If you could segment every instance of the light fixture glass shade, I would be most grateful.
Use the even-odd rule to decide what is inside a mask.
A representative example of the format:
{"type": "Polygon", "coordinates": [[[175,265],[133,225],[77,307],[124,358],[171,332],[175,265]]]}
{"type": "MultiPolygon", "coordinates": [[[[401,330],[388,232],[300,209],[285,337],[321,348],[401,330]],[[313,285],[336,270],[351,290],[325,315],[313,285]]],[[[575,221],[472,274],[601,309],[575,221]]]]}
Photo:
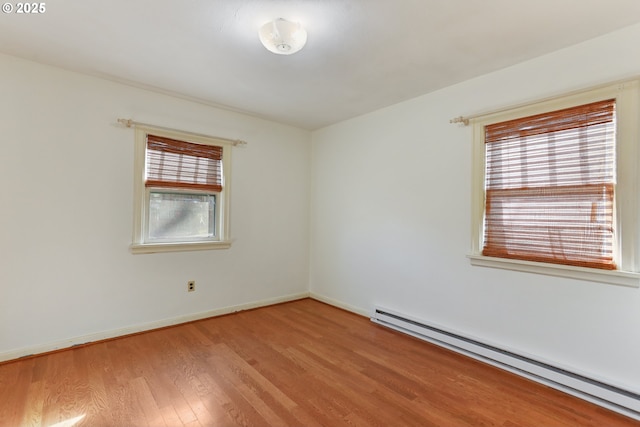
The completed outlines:
{"type": "Polygon", "coordinates": [[[277,54],[288,55],[297,52],[304,47],[307,40],[307,34],[300,24],[288,21],[281,18],[267,23],[262,26],[259,31],[259,37],[263,45],[270,51],[277,54]]]}

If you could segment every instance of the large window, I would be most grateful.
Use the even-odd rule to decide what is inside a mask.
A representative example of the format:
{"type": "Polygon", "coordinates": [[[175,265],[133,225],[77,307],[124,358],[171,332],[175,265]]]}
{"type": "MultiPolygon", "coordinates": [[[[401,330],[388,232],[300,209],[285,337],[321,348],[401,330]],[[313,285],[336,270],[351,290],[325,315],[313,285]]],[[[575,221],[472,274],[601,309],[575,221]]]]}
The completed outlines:
{"type": "Polygon", "coordinates": [[[636,171],[638,153],[637,84],[632,82],[479,118],[474,120],[474,233],[472,259],[473,264],[574,277],[605,282],[638,286],[638,265],[636,248],[638,244],[638,175],[636,171]]]}
{"type": "Polygon", "coordinates": [[[228,234],[229,167],[230,147],[228,142],[190,134],[143,127],[136,127],[136,163],[134,241],[131,247],[134,253],[224,248],[229,247],[228,234]]]}

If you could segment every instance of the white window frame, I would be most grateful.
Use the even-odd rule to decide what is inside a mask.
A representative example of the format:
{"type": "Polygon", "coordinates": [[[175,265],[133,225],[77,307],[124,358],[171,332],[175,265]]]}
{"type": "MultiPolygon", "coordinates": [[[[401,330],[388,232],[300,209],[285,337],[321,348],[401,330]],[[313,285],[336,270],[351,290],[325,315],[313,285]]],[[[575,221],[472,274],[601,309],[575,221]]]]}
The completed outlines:
{"type": "Polygon", "coordinates": [[[550,275],[634,287],[640,287],[640,235],[639,216],[640,186],[638,168],[640,164],[640,126],[638,118],[640,114],[639,95],[639,81],[633,80],[590,90],[481,116],[471,119],[473,127],[472,188],[472,233],[471,252],[468,256],[472,265],[550,275]],[[607,270],[483,256],[485,193],[485,126],[491,124],[581,105],[616,98],[616,144],[617,180],[614,191],[614,257],[618,270],[607,270]]]}
{"type": "MultiPolygon", "coordinates": [[[[129,248],[133,254],[147,253],[168,252],[220,249],[228,249],[231,245],[229,234],[229,210],[232,142],[191,133],[137,125],[135,129],[134,154],[134,212],[133,241],[129,248]],[[172,189],[166,191],[174,193],[184,192],[190,194],[216,194],[215,215],[215,236],[211,239],[204,239],[200,238],[191,240],[162,242],[154,241],[148,241],[148,225],[149,195],[151,188],[145,188],[146,151],[148,134],[164,137],[197,144],[219,146],[223,149],[222,162],[222,179],[223,189],[219,192],[204,192],[200,190],[188,190],[172,189]]],[[[157,188],[162,191],[166,190],[157,188]]]]}

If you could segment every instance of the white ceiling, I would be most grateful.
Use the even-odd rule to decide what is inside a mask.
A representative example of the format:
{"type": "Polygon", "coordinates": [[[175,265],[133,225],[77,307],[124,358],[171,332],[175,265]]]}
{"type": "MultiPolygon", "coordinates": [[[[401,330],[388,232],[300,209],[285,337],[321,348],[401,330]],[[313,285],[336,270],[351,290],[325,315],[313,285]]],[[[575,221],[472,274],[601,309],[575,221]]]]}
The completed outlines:
{"type": "Polygon", "coordinates": [[[45,2],[46,12],[38,15],[0,14],[0,52],[162,91],[309,129],[314,129],[362,114],[640,22],[640,0],[181,0],[51,0],[45,2]],[[299,53],[289,56],[274,55],[263,48],[256,33],[263,23],[278,17],[301,22],[308,32],[308,45],[299,53]]]}

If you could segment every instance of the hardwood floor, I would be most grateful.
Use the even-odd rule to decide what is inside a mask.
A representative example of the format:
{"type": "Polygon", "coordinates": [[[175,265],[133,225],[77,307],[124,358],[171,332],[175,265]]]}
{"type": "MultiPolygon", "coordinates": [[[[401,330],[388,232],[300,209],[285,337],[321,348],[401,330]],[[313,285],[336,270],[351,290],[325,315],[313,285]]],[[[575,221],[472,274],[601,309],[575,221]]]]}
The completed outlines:
{"type": "Polygon", "coordinates": [[[169,426],[510,426],[639,426],[638,422],[562,393],[449,351],[375,325],[367,319],[312,300],[306,299],[126,337],[0,365],[0,425],[5,426],[169,426]]]}

